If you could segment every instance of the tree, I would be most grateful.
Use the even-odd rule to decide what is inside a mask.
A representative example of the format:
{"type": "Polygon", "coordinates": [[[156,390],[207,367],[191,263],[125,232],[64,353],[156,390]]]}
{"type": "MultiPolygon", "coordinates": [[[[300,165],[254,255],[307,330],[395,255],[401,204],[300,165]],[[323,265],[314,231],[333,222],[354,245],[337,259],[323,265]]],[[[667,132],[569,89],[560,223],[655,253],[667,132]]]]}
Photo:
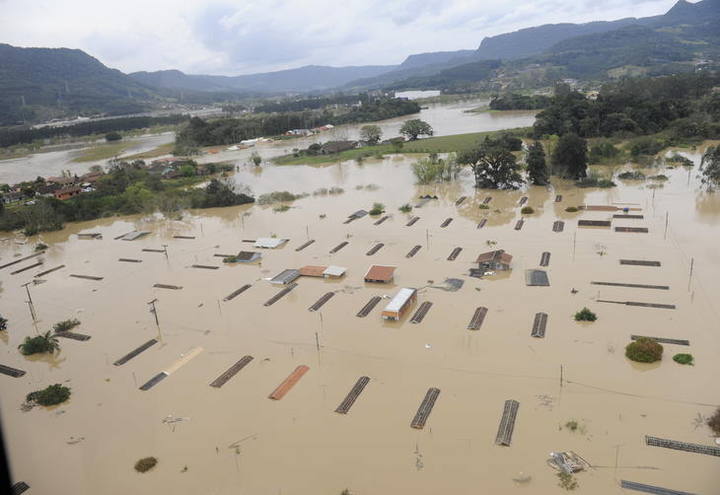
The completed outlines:
{"type": "Polygon", "coordinates": [[[46,333],[33,337],[26,337],[23,343],[18,346],[18,348],[23,355],[30,355],[38,353],[54,353],[55,351],[60,349],[59,339],[53,335],[48,330],[46,333]]]}
{"type": "Polygon", "coordinates": [[[260,165],[262,162],[262,157],[257,152],[253,152],[250,157],[255,166],[260,166],[260,165]]]}
{"type": "Polygon", "coordinates": [[[122,140],[122,136],[120,133],[116,132],[110,132],[105,135],[105,138],[107,142],[119,141],[122,140]]]}
{"type": "Polygon", "coordinates": [[[380,140],[382,136],[382,131],[380,127],[376,125],[371,124],[362,126],[360,130],[360,135],[361,139],[371,145],[376,145],[380,140]]]}
{"type": "Polygon", "coordinates": [[[708,188],[714,188],[720,186],[720,146],[708,148],[702,159],[701,165],[702,183],[708,186],[708,188]]]}
{"type": "Polygon", "coordinates": [[[1,315],[0,316],[0,331],[4,331],[8,328],[7,327],[8,320],[1,315]]]}
{"type": "Polygon", "coordinates": [[[470,165],[475,177],[475,186],[479,188],[502,189],[516,189],[524,182],[518,171],[519,167],[514,156],[501,141],[486,137],[475,149],[463,153],[457,158],[458,163],[470,165]]]}
{"type": "Polygon", "coordinates": [[[428,123],[423,121],[419,119],[410,119],[412,120],[405,121],[401,127],[399,133],[409,138],[409,140],[415,140],[421,135],[432,136],[434,132],[432,128],[428,123]]]}
{"type": "Polygon", "coordinates": [[[553,153],[552,158],[553,172],[565,178],[575,179],[575,180],[587,177],[587,141],[574,133],[568,133],[561,136],[553,153]]]}
{"type": "Polygon", "coordinates": [[[548,184],[548,172],[546,162],[546,157],[544,149],[542,145],[539,141],[535,141],[529,148],[526,160],[529,179],[533,184],[543,186],[548,184]]]}

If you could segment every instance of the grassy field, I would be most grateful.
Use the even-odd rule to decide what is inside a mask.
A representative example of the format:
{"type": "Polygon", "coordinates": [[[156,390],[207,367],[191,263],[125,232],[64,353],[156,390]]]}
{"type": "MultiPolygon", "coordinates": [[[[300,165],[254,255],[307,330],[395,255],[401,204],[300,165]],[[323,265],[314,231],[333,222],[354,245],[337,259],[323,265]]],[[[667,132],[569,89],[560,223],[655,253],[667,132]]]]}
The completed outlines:
{"type": "Polygon", "coordinates": [[[396,153],[408,154],[421,153],[441,153],[465,151],[472,148],[483,137],[503,132],[520,133],[526,132],[530,128],[518,128],[508,130],[461,134],[426,138],[413,141],[405,142],[402,148],[397,148],[392,145],[386,145],[368,146],[329,155],[309,156],[301,156],[287,155],[275,158],[274,162],[281,165],[316,164],[331,163],[362,158],[379,157],[385,154],[396,153]]]}
{"type": "Polygon", "coordinates": [[[75,162],[88,162],[109,159],[121,153],[126,149],[132,146],[132,143],[126,142],[119,142],[115,143],[107,143],[91,147],[82,151],[80,155],[72,160],[75,162]]]}
{"type": "Polygon", "coordinates": [[[139,160],[152,158],[156,158],[160,156],[166,155],[171,153],[174,147],[174,143],[170,142],[159,146],[151,150],[144,152],[126,156],[122,159],[129,160],[139,160]]]}

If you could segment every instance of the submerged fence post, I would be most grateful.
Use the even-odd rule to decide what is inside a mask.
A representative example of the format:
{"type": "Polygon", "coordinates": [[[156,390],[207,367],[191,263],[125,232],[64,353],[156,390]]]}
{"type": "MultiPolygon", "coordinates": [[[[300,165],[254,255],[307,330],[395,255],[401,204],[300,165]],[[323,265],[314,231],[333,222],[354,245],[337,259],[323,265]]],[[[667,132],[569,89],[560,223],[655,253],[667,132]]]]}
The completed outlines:
{"type": "Polygon", "coordinates": [[[690,291],[692,278],[693,274],[694,264],[694,258],[692,258],[691,261],[689,276],[688,287],[688,291],[690,291]]]}
{"type": "Polygon", "coordinates": [[[665,227],[664,238],[666,241],[667,237],[668,226],[669,216],[669,212],[666,211],[665,227]]]}

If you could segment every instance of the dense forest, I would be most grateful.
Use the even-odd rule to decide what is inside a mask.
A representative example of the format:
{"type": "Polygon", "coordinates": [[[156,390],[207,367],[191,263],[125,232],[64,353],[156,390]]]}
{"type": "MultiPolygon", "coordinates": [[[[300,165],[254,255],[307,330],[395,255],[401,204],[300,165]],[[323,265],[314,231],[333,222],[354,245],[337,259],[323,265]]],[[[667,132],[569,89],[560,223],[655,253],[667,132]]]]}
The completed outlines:
{"type": "Polygon", "coordinates": [[[536,95],[530,96],[514,93],[493,97],[488,107],[493,110],[531,110],[547,108],[551,102],[551,97],[543,95],[536,95]]]}
{"type": "Polygon", "coordinates": [[[271,101],[258,105],[254,109],[254,113],[298,112],[297,111],[324,109],[323,108],[334,105],[351,105],[360,102],[366,103],[370,100],[367,94],[362,94],[358,95],[339,95],[323,97],[296,99],[288,99],[277,101],[271,101]]]}
{"type": "Polygon", "coordinates": [[[63,137],[74,137],[147,128],[156,125],[169,125],[178,124],[189,119],[187,115],[173,115],[162,117],[120,117],[111,119],[88,121],[72,125],[60,127],[53,127],[49,126],[38,128],[26,127],[0,128],[0,147],[31,143],[36,140],[63,137]]]}
{"type": "Polygon", "coordinates": [[[679,143],[691,138],[714,139],[720,138],[720,93],[716,90],[720,82],[720,76],[705,74],[689,74],[651,78],[636,78],[605,85],[600,91],[596,99],[590,99],[566,86],[558,86],[550,106],[538,114],[534,126],[535,137],[573,133],[583,137],[630,137],[662,133],[669,143],[679,143]]]}
{"type": "Polygon", "coordinates": [[[308,129],[327,124],[337,125],[351,123],[369,122],[417,113],[421,110],[417,103],[402,99],[385,98],[371,101],[340,114],[334,114],[328,110],[318,111],[291,112],[268,114],[257,114],[239,118],[226,118],[207,121],[199,118],[194,118],[176,135],[176,147],[181,148],[230,144],[259,137],[280,135],[292,129],[308,129]]]}

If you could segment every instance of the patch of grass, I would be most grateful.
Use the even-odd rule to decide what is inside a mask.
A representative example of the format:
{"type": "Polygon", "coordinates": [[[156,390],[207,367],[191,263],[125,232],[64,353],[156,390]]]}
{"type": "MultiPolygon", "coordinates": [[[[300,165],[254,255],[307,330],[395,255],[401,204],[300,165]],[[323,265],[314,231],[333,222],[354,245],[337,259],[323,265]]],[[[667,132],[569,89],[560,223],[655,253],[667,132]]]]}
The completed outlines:
{"type": "Polygon", "coordinates": [[[478,206],[479,209],[483,209],[486,210],[491,208],[486,204],[483,203],[478,206]]]}
{"type": "Polygon", "coordinates": [[[579,211],[579,208],[578,208],[574,206],[570,206],[565,209],[566,212],[574,213],[579,211]]]}
{"type": "Polygon", "coordinates": [[[530,206],[526,206],[521,209],[521,213],[525,215],[529,215],[534,213],[536,211],[530,206]]]}
{"type": "Polygon", "coordinates": [[[694,365],[694,358],[691,354],[685,353],[679,353],[674,355],[672,359],[676,362],[683,365],[694,365]]]}
{"type": "Polygon", "coordinates": [[[650,363],[658,361],[662,359],[663,350],[663,346],[652,339],[644,337],[642,337],[627,345],[625,354],[627,358],[635,362],[650,363]]]}
{"type": "Polygon", "coordinates": [[[126,142],[114,142],[112,143],[107,143],[95,146],[82,150],[81,154],[73,159],[73,162],[86,162],[104,160],[114,157],[120,154],[128,148],[132,146],[132,143],[126,142]]]}
{"type": "Polygon", "coordinates": [[[485,136],[509,132],[520,135],[528,132],[531,128],[517,128],[508,130],[460,134],[445,136],[439,136],[405,142],[400,150],[390,144],[383,144],[370,147],[362,147],[335,154],[312,156],[304,156],[286,155],[273,159],[277,164],[286,165],[331,163],[348,160],[354,160],[360,156],[366,157],[378,154],[387,154],[400,152],[404,154],[427,153],[442,153],[466,151],[474,147],[485,136]]]}
{"type": "Polygon", "coordinates": [[[141,459],[136,462],[134,468],[137,472],[144,473],[150,470],[155,467],[158,463],[157,458],[153,457],[146,457],[141,459]]]}
{"type": "Polygon", "coordinates": [[[647,178],[654,181],[663,182],[664,182],[668,180],[670,178],[663,174],[657,174],[659,175],[650,176],[647,178]]]}
{"type": "Polygon", "coordinates": [[[55,324],[52,328],[57,332],[61,332],[68,331],[77,326],[81,324],[80,320],[72,318],[74,319],[69,319],[61,321],[55,324]]]}
{"type": "Polygon", "coordinates": [[[290,206],[286,204],[280,204],[282,205],[275,206],[273,209],[274,212],[284,212],[289,210],[290,208],[290,206]]]}
{"type": "Polygon", "coordinates": [[[593,322],[597,320],[597,315],[588,308],[584,307],[583,309],[575,313],[574,317],[575,321],[584,321],[593,322]]]}
{"type": "Polygon", "coordinates": [[[579,426],[578,422],[574,420],[569,420],[571,421],[566,422],[565,427],[570,430],[574,432],[578,430],[579,426]]]}
{"type": "Polygon", "coordinates": [[[409,213],[413,210],[412,206],[408,203],[405,204],[399,207],[399,211],[403,213],[409,213]]]}
{"type": "Polygon", "coordinates": [[[378,202],[376,202],[375,204],[374,202],[372,209],[367,213],[372,216],[376,216],[381,214],[385,211],[384,208],[385,208],[383,204],[378,202]]]}
{"type": "Polygon", "coordinates": [[[32,392],[26,395],[26,403],[31,406],[37,405],[48,406],[56,405],[66,401],[70,398],[71,392],[70,388],[57,384],[53,384],[42,390],[32,392]]]}
{"type": "Polygon", "coordinates": [[[171,154],[173,150],[174,146],[174,142],[163,144],[151,150],[144,152],[131,155],[123,158],[128,161],[139,160],[143,159],[156,158],[162,156],[171,154]]]}
{"type": "Polygon", "coordinates": [[[307,196],[308,195],[304,193],[298,194],[294,194],[287,191],[274,191],[274,192],[263,194],[258,197],[256,201],[258,205],[268,205],[281,202],[288,202],[297,200],[307,196]]]}
{"type": "Polygon", "coordinates": [[[611,188],[617,186],[612,180],[603,178],[593,177],[587,177],[582,179],[575,182],[576,187],[583,188],[595,187],[600,188],[611,188]]]}
{"type": "Polygon", "coordinates": [[[559,480],[559,486],[564,489],[570,491],[577,489],[579,485],[573,474],[562,472],[558,472],[557,476],[559,480]]]}
{"type": "Polygon", "coordinates": [[[60,349],[59,340],[49,331],[44,334],[33,337],[26,337],[23,343],[18,346],[18,348],[23,355],[29,355],[43,353],[52,353],[60,349]]]}

